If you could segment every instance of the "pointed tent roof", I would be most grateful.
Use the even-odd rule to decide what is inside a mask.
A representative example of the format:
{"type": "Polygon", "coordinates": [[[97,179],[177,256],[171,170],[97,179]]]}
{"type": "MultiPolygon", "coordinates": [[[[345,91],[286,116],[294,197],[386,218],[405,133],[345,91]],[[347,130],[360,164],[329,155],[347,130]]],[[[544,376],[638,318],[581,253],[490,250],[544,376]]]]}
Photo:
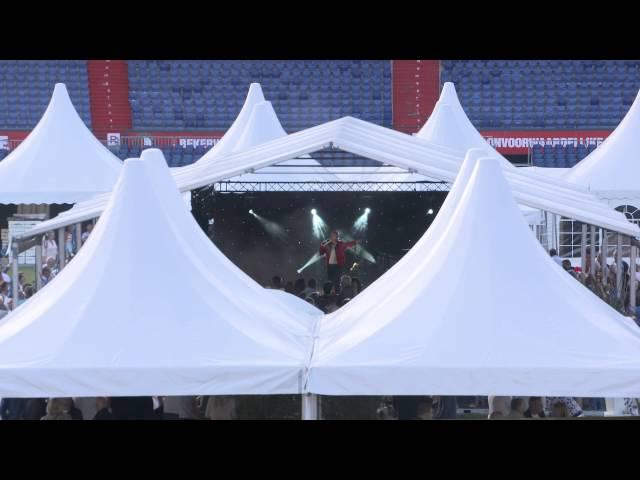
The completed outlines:
{"type": "MultiPolygon", "coordinates": [[[[229,181],[248,182],[255,181],[259,182],[290,181],[310,180],[311,176],[320,174],[318,178],[324,181],[338,181],[337,177],[331,174],[309,155],[305,153],[300,160],[293,159],[284,161],[275,166],[265,167],[258,173],[247,173],[229,179],[229,181]],[[305,166],[300,166],[302,161],[305,166]],[[285,167],[297,165],[291,168],[285,167]]],[[[232,153],[241,152],[275,139],[286,137],[287,133],[283,128],[270,101],[263,101],[254,105],[250,116],[243,128],[243,132],[238,138],[232,153]]]]}
{"type": "Polygon", "coordinates": [[[480,148],[488,150],[488,155],[497,157],[503,165],[516,168],[492,147],[488,143],[480,133],[473,125],[464,111],[456,92],[454,84],[446,81],[439,98],[430,117],[416,135],[416,137],[437,144],[465,151],[471,148],[480,148]]]}
{"type": "Polygon", "coordinates": [[[180,169],[188,169],[195,165],[202,165],[214,161],[218,158],[234,151],[245,131],[245,127],[249,120],[255,105],[265,101],[262,89],[260,83],[251,83],[245,101],[236,119],[218,142],[194,164],[183,167],[180,169]]]}
{"type": "Polygon", "coordinates": [[[640,175],[640,90],[631,107],[616,129],[608,136],[602,144],[567,172],[564,177],[565,180],[582,186],[596,192],[627,192],[637,194],[640,189],[638,182],[640,175]]]}
{"type": "Polygon", "coordinates": [[[33,204],[74,203],[88,198],[98,193],[111,191],[117,179],[123,163],[103,145],[99,141],[85,125],[74,108],[64,84],[58,83],[55,87],[47,109],[36,126],[26,139],[0,163],[0,203],[33,204]]]}
{"type": "MultiPolygon", "coordinates": [[[[619,314],[555,264],[531,234],[518,209],[496,158],[479,159],[454,211],[447,208],[434,233],[427,233],[410,258],[395,270],[393,277],[384,275],[379,279],[384,295],[373,295],[373,285],[340,310],[321,321],[306,389],[311,393],[339,395],[538,395],[604,397],[637,397],[640,393],[640,330],[632,320],[619,314]]],[[[466,186],[455,183],[454,190],[466,186]]]]}
{"type": "Polygon", "coordinates": [[[536,181],[542,185],[546,184],[565,189],[572,194],[580,194],[580,190],[569,183],[540,172],[536,170],[517,168],[490,145],[473,125],[464,111],[456,92],[454,84],[450,82],[445,82],[440,96],[430,117],[413,139],[427,141],[434,145],[440,145],[465,152],[471,148],[482,148],[488,150],[489,156],[497,158],[502,166],[512,171],[522,170],[518,173],[528,175],[532,181],[536,181]]]}
{"type": "Polygon", "coordinates": [[[300,392],[300,374],[308,358],[311,317],[296,313],[239,270],[206,237],[184,206],[161,151],[145,150],[142,159],[127,160],[111,199],[88,241],[73,261],[44,289],[9,315],[0,329],[0,396],[7,397],[94,396],[226,394],[271,394],[300,392]]]}

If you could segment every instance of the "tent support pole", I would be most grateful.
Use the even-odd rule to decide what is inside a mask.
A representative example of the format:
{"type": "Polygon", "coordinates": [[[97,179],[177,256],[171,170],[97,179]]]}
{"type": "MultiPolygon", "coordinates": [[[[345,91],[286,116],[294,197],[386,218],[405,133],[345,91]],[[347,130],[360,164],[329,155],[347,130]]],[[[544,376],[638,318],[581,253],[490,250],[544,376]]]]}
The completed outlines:
{"type": "Polygon", "coordinates": [[[596,229],[594,225],[590,225],[590,244],[591,254],[589,270],[595,281],[596,269],[596,229]]]}
{"type": "Polygon", "coordinates": [[[43,263],[42,258],[42,242],[40,241],[35,247],[35,267],[36,291],[39,291],[42,287],[42,282],[41,271],[43,263]]]}
{"type": "Polygon", "coordinates": [[[636,308],[636,287],[637,289],[636,273],[637,247],[632,245],[631,244],[630,251],[630,257],[629,280],[630,295],[629,298],[629,307],[631,314],[635,316],[636,308]]]}
{"type": "Polygon", "coordinates": [[[581,242],[580,250],[581,260],[581,267],[583,274],[586,274],[587,268],[586,262],[587,242],[587,225],[582,223],[581,242]]]}
{"type": "Polygon", "coordinates": [[[302,420],[318,420],[318,397],[314,394],[307,393],[302,395],[302,420]]]}
{"type": "Polygon", "coordinates": [[[607,274],[608,266],[607,262],[608,254],[608,234],[607,230],[603,229],[602,232],[602,237],[601,258],[601,262],[602,282],[603,286],[606,286],[608,282],[607,274]]]}
{"type": "Polygon", "coordinates": [[[76,249],[76,254],[78,253],[81,247],[82,228],[82,224],[81,223],[77,223],[76,225],[75,223],[75,229],[76,249]]]}
{"type": "Polygon", "coordinates": [[[19,272],[18,255],[19,253],[18,244],[14,244],[12,248],[13,248],[12,257],[12,287],[13,307],[14,309],[18,306],[19,286],[19,272]]]}
{"type": "Polygon", "coordinates": [[[63,269],[65,265],[65,231],[64,227],[59,229],[58,230],[58,248],[59,266],[59,270],[63,269]]]}
{"type": "Polygon", "coordinates": [[[616,288],[619,300],[623,298],[622,285],[622,234],[618,233],[617,236],[617,247],[616,252],[617,250],[616,263],[616,288]]]}

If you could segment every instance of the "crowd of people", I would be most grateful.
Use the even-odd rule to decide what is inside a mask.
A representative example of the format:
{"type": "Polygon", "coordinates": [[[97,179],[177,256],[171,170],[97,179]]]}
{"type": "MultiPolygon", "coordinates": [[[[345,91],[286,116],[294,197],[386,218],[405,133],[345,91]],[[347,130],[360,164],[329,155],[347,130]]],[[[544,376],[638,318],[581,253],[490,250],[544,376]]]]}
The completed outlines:
{"type": "MultiPolygon", "coordinates": [[[[0,267],[0,320],[2,320],[9,312],[29,299],[35,293],[35,286],[31,283],[25,281],[24,273],[19,273],[18,278],[18,299],[13,298],[12,278],[9,274],[9,266],[0,267]]],[[[45,287],[59,272],[60,261],[58,247],[54,232],[48,232],[42,243],[42,250],[44,261],[42,265],[37,268],[37,273],[40,277],[41,285],[45,287]]],[[[65,249],[64,247],[65,262],[70,261],[79,249],[77,245],[78,241],[73,234],[71,227],[68,227],[65,233],[65,249]]],[[[81,245],[85,243],[92,231],[93,223],[88,223],[84,228],[83,232],[79,241],[81,245]]]]}
{"type": "MultiPolygon", "coordinates": [[[[603,273],[601,252],[597,251],[594,272],[591,271],[591,254],[587,251],[585,262],[585,271],[580,267],[573,267],[570,260],[559,257],[555,249],[550,249],[549,254],[566,272],[589,289],[597,296],[624,315],[631,317],[640,325],[640,307],[632,308],[630,304],[630,273],[629,265],[626,261],[622,261],[621,287],[619,291],[617,284],[617,251],[614,255],[614,260],[612,264],[607,263],[603,273]]],[[[640,275],[639,266],[636,266],[634,274],[636,275],[636,299],[640,302],[640,275]]]]}
{"type": "Polygon", "coordinates": [[[291,281],[283,282],[282,278],[277,275],[273,276],[271,282],[266,288],[277,289],[285,291],[307,301],[325,313],[332,313],[347,303],[362,291],[362,284],[358,278],[346,274],[341,276],[339,282],[335,285],[333,281],[326,281],[319,289],[315,279],[310,279],[298,278],[295,282],[291,281]]]}
{"type": "Polygon", "coordinates": [[[0,403],[0,419],[5,420],[206,420],[230,420],[235,418],[235,402],[232,396],[166,396],[164,397],[114,397],[52,398],[48,399],[38,398],[4,398],[0,403]]]}

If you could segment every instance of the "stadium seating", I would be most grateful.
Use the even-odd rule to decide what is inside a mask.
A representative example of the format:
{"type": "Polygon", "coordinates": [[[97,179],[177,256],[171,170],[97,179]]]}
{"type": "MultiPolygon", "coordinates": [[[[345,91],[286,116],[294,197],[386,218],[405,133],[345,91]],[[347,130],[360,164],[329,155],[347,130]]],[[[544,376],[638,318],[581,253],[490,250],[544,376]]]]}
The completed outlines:
{"type": "Polygon", "coordinates": [[[55,83],[62,82],[66,84],[73,104],[84,122],[90,127],[91,121],[87,70],[85,61],[50,60],[46,61],[10,61],[2,60],[0,64],[0,128],[7,129],[28,130],[34,127],[44,112],[50,99],[55,83]]]}
{"type": "Polygon", "coordinates": [[[539,167],[558,168],[568,168],[572,167],[595,149],[595,145],[562,146],[534,145],[531,151],[532,164],[539,167]]]}
{"type": "Polygon", "coordinates": [[[385,126],[392,125],[391,80],[391,61],[230,61],[129,61],[129,96],[132,109],[134,129],[154,130],[204,130],[225,131],[234,120],[244,101],[249,84],[253,82],[261,82],[266,98],[271,101],[285,130],[292,132],[348,115],[360,118],[385,126]]]}
{"type": "Polygon", "coordinates": [[[601,61],[587,60],[573,61],[551,60],[485,60],[457,61],[445,60],[441,62],[441,83],[449,81],[454,83],[466,113],[478,129],[612,129],[616,127],[630,106],[640,86],[640,61],[601,61]]]}

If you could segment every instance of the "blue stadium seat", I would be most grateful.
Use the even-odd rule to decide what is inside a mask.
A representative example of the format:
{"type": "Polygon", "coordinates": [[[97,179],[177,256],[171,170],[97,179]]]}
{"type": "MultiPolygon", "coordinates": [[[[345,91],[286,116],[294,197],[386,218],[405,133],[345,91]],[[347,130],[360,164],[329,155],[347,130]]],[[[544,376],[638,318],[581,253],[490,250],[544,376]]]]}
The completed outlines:
{"type": "Polygon", "coordinates": [[[387,61],[268,61],[225,61],[129,61],[130,100],[132,108],[134,129],[189,129],[226,130],[235,118],[241,107],[249,84],[256,81],[262,84],[266,96],[273,104],[286,131],[294,131],[316,125],[323,121],[348,115],[353,115],[390,127],[392,121],[391,110],[391,62],[387,61]],[[133,107],[152,95],[153,91],[160,98],[173,98],[172,103],[162,103],[162,110],[133,107]],[[311,107],[316,105],[331,108],[315,116],[311,107]]]}
{"type": "Polygon", "coordinates": [[[78,113],[87,126],[91,127],[91,118],[89,104],[88,78],[86,66],[86,61],[61,61],[0,61],[0,105],[7,108],[0,108],[0,128],[29,130],[33,128],[44,112],[51,96],[55,83],[61,82],[66,84],[71,99],[78,113]]]}
{"type": "Polygon", "coordinates": [[[469,114],[478,129],[489,128],[500,122],[503,128],[550,128],[554,129],[597,128],[611,129],[615,128],[634,100],[640,86],[640,61],[599,61],[585,60],[575,61],[541,60],[484,61],[445,60],[441,62],[441,83],[457,79],[457,88],[464,108],[474,105],[473,98],[482,99],[482,107],[491,107],[493,115],[486,115],[488,110],[482,110],[483,115],[469,114]],[[563,107],[558,110],[545,110],[545,106],[554,106],[563,107]],[[522,115],[525,111],[537,112],[530,116],[522,115]]]}

